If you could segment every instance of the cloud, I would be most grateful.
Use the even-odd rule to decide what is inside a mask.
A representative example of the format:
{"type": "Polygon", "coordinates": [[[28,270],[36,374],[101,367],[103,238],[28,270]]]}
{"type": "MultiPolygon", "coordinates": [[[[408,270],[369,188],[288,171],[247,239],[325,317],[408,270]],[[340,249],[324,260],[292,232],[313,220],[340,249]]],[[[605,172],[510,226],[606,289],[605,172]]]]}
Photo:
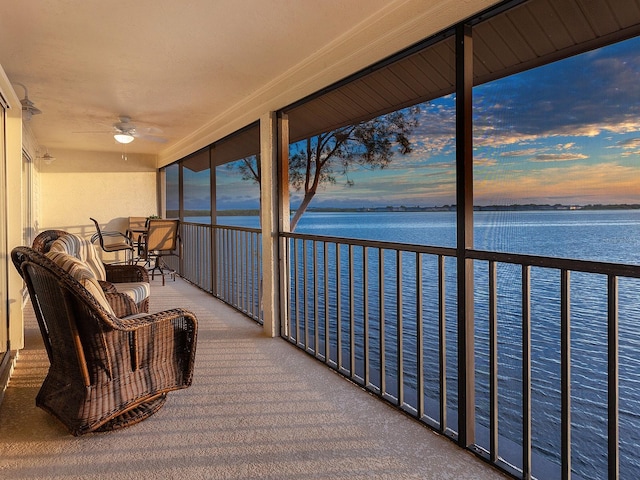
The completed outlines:
{"type": "Polygon", "coordinates": [[[499,131],[492,127],[486,127],[478,126],[477,129],[474,125],[474,135],[473,140],[475,148],[476,147],[501,148],[507,145],[521,144],[526,143],[532,143],[545,137],[545,135],[533,135],[520,133],[512,131],[499,131]]]}
{"type": "Polygon", "coordinates": [[[640,38],[630,40],[580,55],[479,86],[474,89],[474,129],[492,134],[505,141],[515,137],[519,141],[539,138],[570,135],[592,137],[604,132],[623,133],[638,131],[640,114],[640,38]]]}
{"type": "MultiPolygon", "coordinates": [[[[640,131],[640,38],[636,38],[624,42],[573,57],[479,86],[474,89],[474,146],[492,148],[538,142],[549,138],[568,137],[594,138],[604,133],[621,134],[640,131]]],[[[424,105],[419,127],[414,132],[416,154],[425,158],[455,151],[455,97],[447,96],[424,105]]],[[[570,140],[558,144],[558,149],[572,149],[576,144],[570,140]]],[[[518,156],[517,153],[506,153],[501,156],[518,156]]],[[[529,155],[524,150],[520,156],[529,155]]]]}
{"type": "MultiPolygon", "coordinates": [[[[453,163],[441,163],[436,166],[423,163],[420,167],[407,170],[401,170],[385,169],[384,171],[368,172],[351,177],[355,182],[352,187],[347,187],[344,182],[328,185],[318,191],[312,203],[313,206],[324,205],[336,205],[369,206],[410,204],[415,205],[419,204],[438,205],[445,203],[451,203],[455,197],[455,169],[453,163]]],[[[298,198],[292,199],[292,203],[299,202],[298,198]]]]}
{"type": "Polygon", "coordinates": [[[640,148],[640,137],[635,137],[637,138],[631,138],[623,140],[620,141],[616,143],[616,146],[625,149],[635,149],[640,148]]]}
{"type": "Polygon", "coordinates": [[[533,162],[559,162],[570,161],[581,160],[589,158],[587,155],[581,154],[563,153],[565,154],[539,154],[535,156],[530,160],[533,162]]]}
{"type": "Polygon", "coordinates": [[[492,158],[487,158],[475,157],[474,155],[474,166],[485,166],[483,167],[496,166],[498,161],[492,158]]]}
{"type": "Polygon", "coordinates": [[[499,156],[502,157],[515,157],[530,156],[535,155],[538,150],[539,149],[535,149],[531,148],[531,149],[516,150],[504,152],[501,152],[499,156]]]}
{"type": "Polygon", "coordinates": [[[426,168],[433,169],[455,170],[455,159],[451,159],[453,160],[450,162],[445,162],[429,163],[425,165],[426,168]]]}
{"type": "Polygon", "coordinates": [[[448,136],[436,135],[423,131],[420,136],[414,132],[411,139],[412,145],[412,151],[409,155],[413,157],[428,158],[438,155],[446,154],[455,150],[455,136],[448,136]]]}
{"type": "Polygon", "coordinates": [[[560,150],[568,150],[574,147],[575,146],[575,142],[568,142],[570,143],[560,144],[556,145],[556,148],[560,150]]]}
{"type": "Polygon", "coordinates": [[[636,168],[613,162],[591,165],[572,165],[568,167],[556,167],[531,171],[505,172],[501,175],[479,179],[474,182],[474,194],[477,202],[481,204],[499,204],[505,201],[527,203],[556,203],[560,197],[567,203],[638,203],[638,189],[637,185],[638,173],[636,168]]]}

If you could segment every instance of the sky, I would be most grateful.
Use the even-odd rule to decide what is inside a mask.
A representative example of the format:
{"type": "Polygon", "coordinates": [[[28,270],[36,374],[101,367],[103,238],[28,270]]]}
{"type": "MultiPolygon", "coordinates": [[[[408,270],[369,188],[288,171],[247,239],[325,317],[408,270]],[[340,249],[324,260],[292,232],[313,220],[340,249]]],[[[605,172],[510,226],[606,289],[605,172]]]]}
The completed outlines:
{"type": "MultiPolygon", "coordinates": [[[[475,87],[473,91],[474,117],[474,196],[476,205],[541,204],[563,204],[570,205],[640,203],[640,37],[475,87]]],[[[358,170],[349,172],[350,187],[346,177],[338,177],[336,184],[327,186],[318,192],[310,207],[440,206],[455,203],[455,97],[451,95],[423,104],[418,126],[411,137],[413,151],[407,155],[395,154],[389,167],[382,170],[358,170]]],[[[230,168],[218,168],[218,209],[258,208],[258,186],[242,179],[230,168]]],[[[299,195],[292,191],[292,206],[299,202],[299,195]]]]}

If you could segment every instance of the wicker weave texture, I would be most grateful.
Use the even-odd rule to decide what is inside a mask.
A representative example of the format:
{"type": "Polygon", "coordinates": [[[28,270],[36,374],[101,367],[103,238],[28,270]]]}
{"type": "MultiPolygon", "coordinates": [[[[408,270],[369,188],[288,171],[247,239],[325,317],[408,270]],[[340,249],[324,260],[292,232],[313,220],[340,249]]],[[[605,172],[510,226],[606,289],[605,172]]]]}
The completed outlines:
{"type": "Polygon", "coordinates": [[[12,259],[27,285],[50,361],[50,368],[36,399],[36,404],[58,418],[74,435],[125,427],[145,419],[163,405],[165,393],[187,387],[192,383],[197,337],[197,320],[194,314],[185,309],[177,309],[151,314],[138,314],[131,318],[118,318],[107,313],[87,290],[66,272],[39,252],[27,247],[17,247],[12,252],[12,259]]]}
{"type": "MultiPolygon", "coordinates": [[[[110,289],[109,283],[149,282],[149,276],[147,271],[143,266],[137,265],[115,265],[103,264],[106,274],[106,283],[102,284],[103,289],[107,295],[107,299],[118,318],[135,313],[149,311],[149,300],[148,298],[137,304],[132,307],[132,300],[128,295],[120,294],[114,289],[110,289]]],[[[49,252],[52,244],[59,238],[69,234],[68,232],[60,230],[46,230],[37,235],[32,244],[32,248],[38,252],[44,254],[49,252]]]]}

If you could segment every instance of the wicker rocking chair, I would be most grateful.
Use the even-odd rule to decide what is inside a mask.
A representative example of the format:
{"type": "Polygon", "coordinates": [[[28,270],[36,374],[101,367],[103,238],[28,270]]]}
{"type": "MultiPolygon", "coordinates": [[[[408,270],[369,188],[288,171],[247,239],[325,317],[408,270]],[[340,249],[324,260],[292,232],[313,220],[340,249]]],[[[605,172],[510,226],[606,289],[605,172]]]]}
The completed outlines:
{"type": "Polygon", "coordinates": [[[167,392],[188,387],[192,381],[197,331],[197,320],[193,313],[181,308],[152,314],[140,314],[125,318],[118,318],[109,312],[109,303],[96,297],[102,292],[86,286],[69,272],[42,254],[28,247],[16,247],[12,252],[12,261],[25,280],[37,318],[50,363],[50,368],[36,399],[36,405],[54,415],[76,436],[90,432],[112,430],[132,425],[152,415],[165,403],[167,392]]]}

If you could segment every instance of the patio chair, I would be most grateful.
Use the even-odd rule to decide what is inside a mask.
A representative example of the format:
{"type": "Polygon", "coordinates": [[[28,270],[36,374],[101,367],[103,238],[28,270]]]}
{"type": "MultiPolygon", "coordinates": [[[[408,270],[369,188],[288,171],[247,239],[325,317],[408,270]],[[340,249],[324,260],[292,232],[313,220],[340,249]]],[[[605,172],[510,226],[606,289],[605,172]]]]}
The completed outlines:
{"type": "Polygon", "coordinates": [[[140,259],[144,252],[144,248],[143,237],[147,230],[147,217],[128,217],[128,227],[125,233],[129,239],[137,255],[133,259],[132,263],[136,264],[140,259]]]}
{"type": "Polygon", "coordinates": [[[165,403],[168,392],[189,387],[192,382],[197,332],[197,320],[194,314],[185,309],[174,309],[154,314],[140,314],[121,319],[114,315],[89,269],[73,256],[53,251],[55,261],[29,247],[17,247],[11,252],[12,261],[26,283],[50,363],[49,371],[36,398],[36,405],[56,417],[76,436],[92,432],[114,430],[138,423],[153,414],[165,403]]]}
{"type": "Polygon", "coordinates": [[[109,253],[124,251],[125,253],[125,263],[132,263],[134,248],[132,241],[126,234],[118,231],[106,231],[102,230],[97,220],[93,218],[89,219],[95,224],[96,232],[91,238],[91,242],[95,243],[97,239],[102,250],[109,253]]]}
{"type": "Polygon", "coordinates": [[[42,254],[47,254],[52,249],[73,255],[85,263],[92,270],[117,316],[121,317],[125,315],[142,312],[149,312],[149,280],[147,271],[144,267],[136,265],[124,265],[104,264],[99,257],[95,246],[88,240],[61,230],[46,230],[37,235],[32,244],[32,248],[42,254]]]}
{"type": "Polygon", "coordinates": [[[153,281],[156,271],[162,276],[162,284],[165,285],[165,274],[168,272],[175,282],[175,271],[167,266],[163,261],[163,257],[168,256],[180,256],[180,246],[179,225],[180,221],[176,219],[149,219],[147,225],[147,231],[144,237],[146,257],[149,263],[154,258],[154,265],[149,271],[153,281]]]}

